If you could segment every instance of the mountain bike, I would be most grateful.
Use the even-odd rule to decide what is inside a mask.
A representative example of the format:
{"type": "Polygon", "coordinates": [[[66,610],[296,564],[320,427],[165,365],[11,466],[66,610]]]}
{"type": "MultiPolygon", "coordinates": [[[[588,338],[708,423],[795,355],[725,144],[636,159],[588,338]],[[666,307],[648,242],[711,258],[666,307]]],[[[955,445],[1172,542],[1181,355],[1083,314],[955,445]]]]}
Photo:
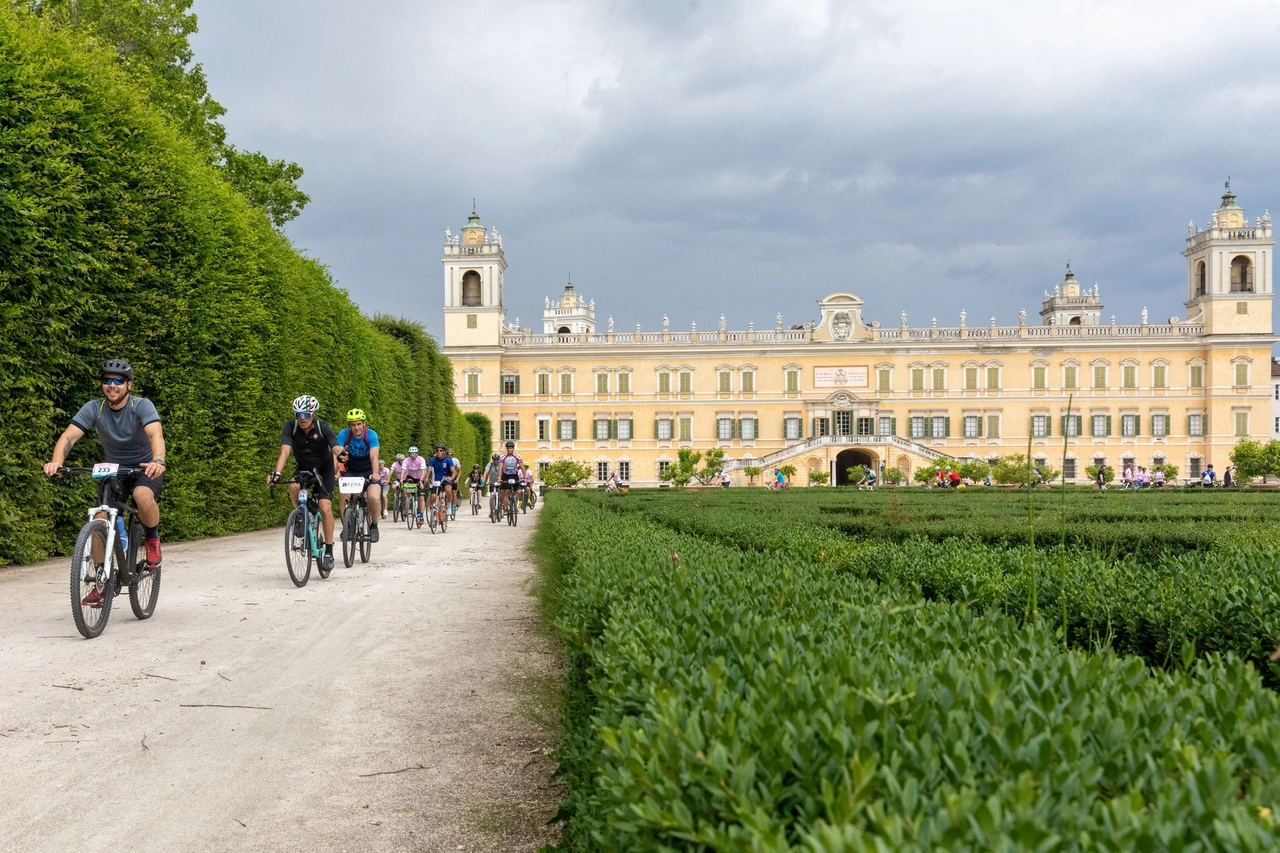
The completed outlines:
{"type": "Polygon", "coordinates": [[[122,466],[115,463],[97,463],[91,468],[62,467],[57,472],[62,476],[90,475],[98,481],[97,494],[98,505],[87,509],[88,519],[79,532],[73,553],[70,575],[70,592],[72,615],[78,631],[86,638],[95,638],[105,630],[114,597],[124,585],[128,586],[131,609],[138,620],[145,620],[153,614],[158,598],[161,568],[147,569],[145,557],[138,552],[144,533],[127,479],[145,470],[139,466],[122,466]]]}
{"type": "Polygon", "coordinates": [[[500,501],[501,491],[499,484],[489,484],[489,499],[490,503],[489,512],[489,516],[491,523],[497,523],[501,516],[501,505],[500,501]]]}
{"type": "Polygon", "coordinates": [[[481,498],[481,488],[473,485],[469,489],[469,500],[472,513],[473,516],[478,516],[480,512],[481,498]]]}
{"type": "Polygon", "coordinates": [[[339,481],[339,492],[344,495],[352,495],[343,511],[342,520],[342,537],[344,565],[349,569],[353,564],[358,549],[362,564],[370,560],[372,544],[367,498],[364,490],[369,484],[365,477],[342,477],[339,481]]]}
{"type": "Polygon", "coordinates": [[[427,510],[427,522],[432,534],[437,533],[437,526],[440,533],[445,533],[449,514],[448,506],[443,488],[433,483],[427,510]]]}
{"type": "MultiPolygon", "coordinates": [[[[324,567],[324,548],[317,490],[322,483],[315,471],[301,470],[286,482],[299,484],[298,503],[288,516],[285,527],[285,544],[286,566],[291,580],[297,588],[307,585],[313,562],[321,578],[327,578],[332,571],[324,567]]],[[[270,486],[270,495],[274,498],[275,483],[270,486]]]]}
{"type": "Polygon", "coordinates": [[[531,487],[527,486],[522,487],[520,495],[520,507],[522,513],[526,513],[528,508],[533,505],[530,500],[531,487]]]}
{"type": "Polygon", "coordinates": [[[518,516],[517,511],[518,495],[516,494],[517,488],[513,480],[511,483],[504,484],[503,490],[504,494],[501,503],[503,504],[506,517],[509,525],[513,527],[517,525],[518,516]]]}
{"type": "Polygon", "coordinates": [[[401,515],[409,530],[413,530],[416,525],[420,527],[422,522],[418,520],[418,511],[417,506],[418,502],[419,482],[414,479],[406,479],[402,484],[400,489],[401,507],[401,515]]]}
{"type": "Polygon", "coordinates": [[[401,516],[401,490],[399,485],[396,481],[392,481],[389,494],[393,524],[399,523],[401,516]]]}

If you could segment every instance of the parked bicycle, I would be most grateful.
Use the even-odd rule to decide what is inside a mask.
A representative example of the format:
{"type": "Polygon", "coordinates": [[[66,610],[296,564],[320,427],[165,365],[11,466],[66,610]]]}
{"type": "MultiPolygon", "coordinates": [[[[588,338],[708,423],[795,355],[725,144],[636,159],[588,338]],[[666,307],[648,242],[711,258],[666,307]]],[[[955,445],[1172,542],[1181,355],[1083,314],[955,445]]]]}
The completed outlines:
{"type": "Polygon", "coordinates": [[[119,488],[121,478],[144,472],[143,467],[119,465],[115,463],[97,463],[91,468],[60,467],[59,476],[91,475],[97,482],[97,505],[88,509],[88,519],[79,532],[73,553],[70,575],[70,594],[73,619],[78,631],[86,638],[96,638],[104,630],[110,615],[113,599],[127,584],[131,608],[137,620],[145,620],[153,614],[158,598],[161,568],[148,569],[144,554],[140,552],[144,532],[129,490],[119,488]]]}
{"type": "MultiPolygon", "coordinates": [[[[331,570],[324,567],[324,547],[317,489],[322,481],[314,471],[300,470],[286,482],[299,484],[298,503],[288,517],[285,527],[285,546],[286,564],[290,579],[298,587],[304,587],[308,581],[313,563],[322,579],[329,577],[331,570]]],[[[270,486],[270,495],[274,498],[275,483],[270,486]]]]}
{"type": "Polygon", "coordinates": [[[369,527],[370,523],[367,498],[364,491],[368,483],[366,477],[343,477],[339,479],[339,492],[344,495],[351,495],[342,514],[342,541],[344,565],[349,569],[354,563],[357,549],[362,563],[368,563],[371,554],[372,542],[369,527]]]}

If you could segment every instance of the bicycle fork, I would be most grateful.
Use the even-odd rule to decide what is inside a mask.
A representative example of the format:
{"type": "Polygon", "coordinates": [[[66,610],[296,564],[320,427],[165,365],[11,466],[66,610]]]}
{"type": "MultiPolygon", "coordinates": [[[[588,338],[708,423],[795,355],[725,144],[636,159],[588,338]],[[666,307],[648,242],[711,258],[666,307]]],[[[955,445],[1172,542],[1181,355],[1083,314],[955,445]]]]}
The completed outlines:
{"type": "MultiPolygon", "coordinates": [[[[110,580],[113,573],[113,568],[115,549],[117,542],[117,520],[119,513],[115,508],[108,505],[103,505],[87,509],[87,515],[90,522],[104,520],[96,518],[100,514],[105,514],[109,517],[105,519],[108,529],[107,538],[104,548],[103,561],[104,575],[102,579],[104,583],[110,580]]],[[[87,567],[83,562],[80,568],[82,584],[88,579],[87,567]]],[[[92,561],[92,552],[90,556],[92,561]]]]}

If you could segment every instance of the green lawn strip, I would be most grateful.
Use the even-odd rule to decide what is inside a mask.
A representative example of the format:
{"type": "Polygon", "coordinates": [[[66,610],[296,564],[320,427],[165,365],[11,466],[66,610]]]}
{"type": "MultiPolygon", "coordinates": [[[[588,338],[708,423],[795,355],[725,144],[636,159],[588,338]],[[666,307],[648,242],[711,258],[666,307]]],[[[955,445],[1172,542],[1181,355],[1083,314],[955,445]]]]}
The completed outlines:
{"type": "Polygon", "coordinates": [[[569,790],[561,850],[649,850],[1094,849],[1270,849],[1280,838],[1269,817],[1280,793],[1280,696],[1264,688],[1255,670],[1232,655],[1199,660],[1187,669],[1150,670],[1138,658],[1063,648],[1048,621],[1023,621],[949,602],[927,601],[791,553],[738,550],[629,515],[602,510],[595,501],[556,495],[547,502],[538,533],[539,561],[552,567],[542,590],[550,618],[563,635],[569,667],[565,740],[558,755],[569,790]]]}

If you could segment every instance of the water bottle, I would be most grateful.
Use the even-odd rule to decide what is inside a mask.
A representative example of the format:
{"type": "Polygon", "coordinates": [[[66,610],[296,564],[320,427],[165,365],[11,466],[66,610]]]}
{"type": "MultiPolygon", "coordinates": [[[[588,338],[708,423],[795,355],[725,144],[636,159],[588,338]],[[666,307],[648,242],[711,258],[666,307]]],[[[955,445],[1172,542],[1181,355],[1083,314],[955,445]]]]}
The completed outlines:
{"type": "Polygon", "coordinates": [[[117,532],[122,552],[127,553],[128,549],[128,540],[124,520],[121,516],[116,516],[116,522],[117,532]]]}

